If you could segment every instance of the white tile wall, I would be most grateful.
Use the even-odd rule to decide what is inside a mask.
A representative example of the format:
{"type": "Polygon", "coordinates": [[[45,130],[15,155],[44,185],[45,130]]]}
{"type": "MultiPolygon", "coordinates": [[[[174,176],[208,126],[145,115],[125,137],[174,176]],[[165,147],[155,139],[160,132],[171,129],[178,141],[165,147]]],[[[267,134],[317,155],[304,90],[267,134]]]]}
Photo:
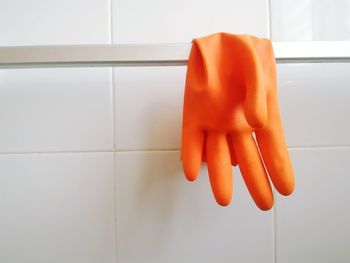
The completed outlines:
{"type": "MultiPolygon", "coordinates": [[[[95,69],[80,69],[0,70],[0,152],[37,151],[55,151],[104,150],[113,148],[112,99],[112,70],[107,68],[95,69]]],[[[50,1],[36,0],[32,1],[14,0],[2,0],[0,10],[0,46],[13,45],[81,44],[111,43],[109,0],[89,0],[85,1],[77,0],[50,1]]]]}
{"type": "Polygon", "coordinates": [[[163,43],[168,42],[172,43],[185,42],[190,42],[194,37],[198,37],[221,31],[225,32],[254,34],[260,36],[268,36],[268,1],[252,0],[223,0],[213,1],[191,0],[166,1],[158,0],[138,1],[136,0],[113,0],[113,18],[114,22],[113,26],[114,38],[115,43],[130,43],[159,42],[163,43]]]}
{"type": "Polygon", "coordinates": [[[219,207],[215,202],[210,189],[206,168],[201,171],[200,178],[194,184],[185,180],[182,171],[179,151],[161,151],[157,152],[129,152],[117,153],[117,179],[116,183],[117,229],[117,252],[118,262],[129,263],[146,261],[156,263],[169,262],[273,262],[273,211],[263,212],[257,209],[250,196],[239,173],[235,168],[234,185],[234,203],[228,208],[219,207]]]}
{"type": "Polygon", "coordinates": [[[350,79],[350,64],[346,63],[338,63],[330,64],[323,63],[319,64],[286,64],[278,66],[278,74],[279,94],[280,104],[287,140],[289,146],[321,146],[350,145],[350,123],[346,117],[350,111],[350,103],[349,105],[350,91],[349,87],[350,79]]]}
{"type": "Polygon", "coordinates": [[[148,67],[136,68],[119,68],[115,69],[115,86],[117,87],[115,99],[116,111],[116,142],[118,150],[133,149],[178,149],[180,144],[181,138],[182,109],[183,103],[183,94],[185,82],[186,67],[148,67]]]}
{"type": "Polygon", "coordinates": [[[350,169],[350,148],[316,149],[292,150],[296,179],[296,191],[294,195],[289,198],[277,199],[276,219],[277,229],[276,235],[277,253],[277,262],[281,263],[334,262],[348,262],[350,255],[349,246],[350,230],[349,226],[350,216],[349,204],[350,200],[349,192],[350,178],[347,173],[350,169]]]}
{"type": "Polygon", "coordinates": [[[99,153],[67,154],[22,154],[0,155],[0,249],[0,262],[9,262],[13,263],[26,262],[45,263],[50,262],[54,263],[99,262],[114,262],[115,257],[114,234],[114,170],[113,153],[99,153]]]}
{"type": "MultiPolygon", "coordinates": [[[[77,68],[75,69],[50,69],[0,70],[0,258],[0,262],[20,263],[60,262],[74,263],[79,262],[115,262],[116,253],[115,238],[114,193],[114,152],[96,153],[96,151],[113,151],[113,113],[112,70],[107,68],[77,68]],[[21,154],[24,152],[47,152],[47,154],[21,154]],[[80,151],[91,151],[84,154],[80,151]],[[55,155],[51,152],[62,152],[55,155]]],[[[36,0],[32,1],[16,0],[2,0],[0,6],[0,46],[15,45],[86,44],[111,43],[110,12],[110,0],[89,0],[85,1],[77,0],[36,0]]]]}
{"type": "Polygon", "coordinates": [[[44,69],[0,70],[0,152],[22,152],[45,151],[109,150],[113,149],[112,97],[111,70],[101,68],[97,69],[93,68],[77,69],[44,69]]]}
{"type": "Polygon", "coordinates": [[[0,46],[25,45],[41,45],[64,44],[89,44],[108,43],[110,40],[110,19],[109,0],[33,0],[29,1],[23,0],[1,0],[0,17],[0,46]]]}
{"type": "MultiPolygon", "coordinates": [[[[280,103],[288,143],[293,149],[292,154],[296,175],[296,194],[287,198],[277,196],[277,209],[265,213],[258,210],[251,199],[237,169],[235,169],[234,198],[232,205],[226,208],[218,207],[212,197],[205,166],[199,180],[191,184],[183,178],[179,156],[181,132],[182,102],[186,67],[119,68],[114,70],[102,68],[19,70],[0,70],[0,262],[116,262],[120,263],[151,262],[318,262],[345,262],[349,256],[347,244],[350,234],[348,200],[346,193],[350,127],[346,117],[350,111],[348,100],[349,66],[345,64],[278,65],[280,103]]],[[[221,31],[269,36],[269,1],[248,0],[190,1],[80,0],[44,1],[2,0],[0,6],[0,45],[72,44],[166,42],[188,42],[193,38],[221,31]]],[[[272,1],[272,31],[275,40],[290,40],[311,39],[324,40],[345,39],[349,36],[345,14],[348,9],[348,1],[343,0],[329,6],[330,1],[303,1],[303,6],[316,5],[311,16],[301,4],[288,1],[272,1]],[[326,24],[314,13],[330,18],[326,24]],[[335,24],[339,24],[339,30],[333,30],[335,24]]]]}
{"type": "Polygon", "coordinates": [[[272,33],[272,38],[276,41],[337,41],[350,40],[350,24],[349,20],[350,2],[349,0],[339,0],[335,1],[329,0],[271,0],[271,11],[272,33]]]}

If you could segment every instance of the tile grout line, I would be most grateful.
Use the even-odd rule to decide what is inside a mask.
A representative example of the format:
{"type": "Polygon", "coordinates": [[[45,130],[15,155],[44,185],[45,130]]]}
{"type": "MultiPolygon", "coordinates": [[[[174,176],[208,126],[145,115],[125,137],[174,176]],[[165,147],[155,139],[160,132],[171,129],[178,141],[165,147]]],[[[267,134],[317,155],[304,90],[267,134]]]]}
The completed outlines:
{"type": "Polygon", "coordinates": [[[350,145],[309,145],[311,146],[306,145],[304,146],[291,146],[287,148],[290,150],[295,150],[306,149],[304,150],[313,149],[317,149],[321,150],[324,149],[345,149],[350,148],[350,145]]]}
{"type": "Polygon", "coordinates": [[[267,8],[268,6],[267,11],[268,15],[267,20],[267,28],[270,41],[271,39],[272,41],[272,22],[271,13],[272,15],[271,9],[272,11],[271,4],[271,0],[267,0],[267,8]]]}
{"type": "MultiPolygon", "coordinates": [[[[160,148],[158,149],[105,149],[95,150],[97,149],[89,150],[70,150],[44,151],[38,150],[40,151],[16,151],[0,152],[0,155],[9,155],[44,154],[73,154],[96,153],[126,153],[131,152],[129,153],[142,152],[169,152],[180,151],[180,148],[160,148]]],[[[350,145],[331,145],[327,146],[294,146],[288,147],[288,150],[319,150],[342,149],[349,149],[350,145]]]]}
{"type": "MultiPolygon", "coordinates": [[[[112,96],[111,100],[112,104],[112,129],[113,135],[112,133],[113,141],[113,150],[116,150],[116,123],[115,108],[116,110],[115,101],[115,93],[116,93],[115,89],[114,67],[111,67],[111,74],[112,96]]],[[[113,9],[113,3],[112,5],[113,0],[109,0],[109,12],[110,34],[110,44],[113,44],[113,37],[114,39],[113,30],[113,17],[112,13],[113,9]]]]}
{"type": "MultiPolygon", "coordinates": [[[[273,230],[274,228],[273,237],[273,241],[274,263],[277,263],[277,233],[277,225],[276,218],[277,220],[276,211],[278,205],[276,199],[275,205],[273,211],[273,230]]],[[[275,195],[274,193],[275,197],[276,196],[276,192],[274,188],[275,195]]]]}
{"type": "MultiPolygon", "coordinates": [[[[113,178],[113,204],[114,218],[113,222],[114,230],[114,243],[115,261],[117,263],[118,261],[118,257],[117,238],[117,201],[116,203],[117,197],[117,155],[115,151],[113,154],[114,165],[113,169],[114,173],[113,178]]],[[[111,1],[113,0],[109,0],[111,1]]]]}
{"type": "Polygon", "coordinates": [[[75,150],[57,151],[32,151],[6,152],[0,152],[0,156],[3,155],[25,155],[46,154],[76,154],[95,153],[112,153],[115,151],[113,150],[104,149],[106,150],[101,149],[103,150],[75,150]]]}
{"type": "MultiPolygon", "coordinates": [[[[277,205],[277,201],[275,198],[275,204],[273,208],[273,262],[276,263],[277,263],[277,252],[276,227],[276,213],[277,205]]],[[[272,11],[271,4],[271,0],[267,0],[267,14],[268,12],[267,21],[267,28],[270,41],[271,39],[272,41],[272,28],[271,9],[272,11]]],[[[276,196],[276,192],[275,188],[273,188],[274,196],[276,196]]],[[[289,150],[292,148],[288,147],[288,151],[289,150]]]]}
{"type": "MultiPolygon", "coordinates": [[[[342,145],[314,145],[306,146],[308,145],[302,146],[292,146],[288,147],[288,150],[310,149],[321,149],[319,150],[326,149],[333,149],[331,148],[338,149],[346,149],[350,148],[350,145],[344,145],[346,144],[342,145]]],[[[162,151],[179,151],[182,149],[180,148],[153,148],[155,149],[147,148],[141,149],[143,148],[139,149],[117,149],[114,151],[119,152],[143,152],[162,151]]]]}
{"type": "MultiPolygon", "coordinates": [[[[114,240],[114,251],[113,249],[114,255],[114,259],[115,263],[117,263],[118,259],[117,254],[117,220],[116,197],[116,178],[117,174],[116,169],[117,169],[116,160],[116,113],[115,97],[116,93],[115,86],[114,68],[112,67],[111,66],[111,71],[112,99],[111,97],[112,105],[112,125],[113,125],[112,129],[113,135],[112,133],[113,141],[113,202],[112,200],[113,208],[113,220],[114,232],[113,236],[114,240]]],[[[110,44],[113,44],[114,40],[113,26],[114,22],[113,17],[113,0],[109,0],[109,12],[110,34],[110,44]]]]}

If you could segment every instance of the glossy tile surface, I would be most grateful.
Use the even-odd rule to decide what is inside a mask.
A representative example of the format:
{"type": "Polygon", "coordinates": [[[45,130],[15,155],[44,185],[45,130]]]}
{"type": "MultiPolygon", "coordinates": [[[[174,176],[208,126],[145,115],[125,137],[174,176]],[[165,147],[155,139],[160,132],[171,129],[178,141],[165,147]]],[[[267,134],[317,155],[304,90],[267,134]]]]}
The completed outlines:
{"type": "Polygon", "coordinates": [[[320,64],[284,64],[278,66],[278,74],[279,96],[280,104],[287,141],[289,146],[321,146],[344,145],[350,145],[350,123],[347,117],[350,111],[350,102],[349,104],[350,92],[349,86],[350,80],[350,64],[346,63],[322,63],[320,64]]]}
{"type": "Polygon", "coordinates": [[[114,70],[115,74],[115,83],[116,91],[115,95],[116,115],[116,141],[117,149],[174,149],[179,149],[181,138],[182,113],[183,97],[185,81],[186,67],[134,67],[132,68],[117,68],[114,70]]]}
{"type": "Polygon", "coordinates": [[[271,11],[272,33],[273,41],[349,41],[350,39],[350,0],[339,0],[335,1],[329,0],[271,0],[271,11]]]}
{"type": "Polygon", "coordinates": [[[236,171],[234,183],[234,199],[232,204],[225,208],[218,206],[215,202],[210,189],[206,168],[202,169],[199,180],[193,183],[186,181],[183,175],[178,151],[163,151],[161,152],[129,152],[117,153],[116,163],[117,171],[116,189],[117,227],[117,252],[118,262],[127,263],[144,261],[157,263],[168,262],[273,262],[273,213],[258,210],[250,197],[238,172],[236,171]]]}
{"type": "Polygon", "coordinates": [[[110,40],[110,35],[109,0],[59,0],[33,0],[29,1],[17,0],[1,0],[0,17],[0,46],[33,45],[80,44],[87,44],[108,43],[110,40]]]}
{"type": "Polygon", "coordinates": [[[242,1],[236,0],[203,1],[197,0],[166,1],[158,0],[141,1],[133,0],[113,0],[113,34],[115,43],[154,43],[158,42],[163,43],[169,43],[190,42],[194,37],[199,37],[217,32],[227,32],[245,34],[252,34],[260,36],[267,36],[268,32],[268,8],[267,1],[253,0],[242,1]]]}
{"type": "Polygon", "coordinates": [[[44,154],[0,155],[0,209],[1,213],[0,222],[0,262],[30,262],[43,263],[50,262],[54,263],[99,262],[115,262],[114,229],[114,172],[113,153],[87,153],[83,154],[44,154]]]}
{"type": "MultiPolygon", "coordinates": [[[[76,68],[74,69],[22,69],[0,70],[0,152],[67,151],[104,150],[113,148],[112,76],[110,68],[76,68]]],[[[106,0],[88,0],[84,1],[76,0],[35,0],[31,1],[13,0],[2,0],[0,11],[0,46],[45,45],[111,43],[110,20],[110,2],[106,0]]]]}
{"type": "Polygon", "coordinates": [[[84,68],[75,68],[73,69],[43,69],[0,70],[0,152],[62,151],[91,150],[113,149],[113,122],[111,73],[111,69],[84,68]]]}
{"type": "Polygon", "coordinates": [[[296,192],[289,198],[277,198],[276,223],[277,227],[276,231],[277,257],[277,262],[282,263],[303,262],[347,262],[350,256],[349,247],[350,228],[349,227],[350,216],[349,201],[350,203],[349,191],[350,177],[347,175],[350,168],[350,148],[335,148],[331,149],[316,149],[292,150],[292,156],[296,178],[296,192]]]}

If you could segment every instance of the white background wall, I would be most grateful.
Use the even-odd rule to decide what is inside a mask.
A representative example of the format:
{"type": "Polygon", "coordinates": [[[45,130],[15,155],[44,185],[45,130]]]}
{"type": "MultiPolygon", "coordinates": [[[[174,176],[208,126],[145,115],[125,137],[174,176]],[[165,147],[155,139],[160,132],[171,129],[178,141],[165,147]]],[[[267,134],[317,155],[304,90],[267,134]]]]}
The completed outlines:
{"type": "MultiPolygon", "coordinates": [[[[205,166],[197,183],[188,183],[183,177],[179,155],[185,67],[38,69],[0,70],[0,262],[9,263],[36,262],[85,262],[154,263],[189,262],[346,262],[350,256],[349,243],[350,233],[349,190],[350,148],[349,100],[350,64],[287,64],[278,66],[280,104],[296,177],[296,192],[288,199],[277,195],[275,209],[264,213],[255,207],[237,169],[234,169],[234,202],[227,208],[218,207],[212,197],[205,166]]],[[[142,0],[0,0],[0,45],[88,44],[178,42],[188,42],[193,38],[219,31],[252,34],[263,37],[270,37],[270,18],[272,18],[272,37],[277,40],[291,40],[295,37],[293,24],[280,22],[299,8],[284,0],[284,5],[273,0],[271,16],[268,0],[222,0],[216,1],[182,0],[178,1],[142,0]]],[[[343,40],[345,20],[340,20],[339,34],[321,36],[316,40],[343,40]]],[[[321,20],[316,16],[310,18],[316,26],[321,20]]],[[[341,12],[344,7],[340,4],[335,12],[341,12]]]]}

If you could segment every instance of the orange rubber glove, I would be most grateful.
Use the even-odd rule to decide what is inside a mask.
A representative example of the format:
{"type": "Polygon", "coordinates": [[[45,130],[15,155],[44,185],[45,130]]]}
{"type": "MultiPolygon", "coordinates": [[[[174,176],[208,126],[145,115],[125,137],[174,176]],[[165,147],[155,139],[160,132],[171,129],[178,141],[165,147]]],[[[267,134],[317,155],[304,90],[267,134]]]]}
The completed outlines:
{"type": "Polygon", "coordinates": [[[267,172],[276,189],[283,195],[290,195],[294,189],[294,177],[285,139],[278,105],[275,60],[271,40],[245,35],[235,35],[224,33],[218,33],[209,36],[193,40],[187,71],[184,103],[182,141],[182,157],[184,173],[188,180],[193,181],[197,178],[202,160],[207,162],[210,182],[214,196],[218,204],[225,206],[230,203],[232,196],[232,165],[238,164],[247,187],[253,199],[258,207],[263,210],[269,210],[273,205],[274,200],[267,172]],[[253,136],[254,132],[256,136],[256,142],[253,136]]]}

